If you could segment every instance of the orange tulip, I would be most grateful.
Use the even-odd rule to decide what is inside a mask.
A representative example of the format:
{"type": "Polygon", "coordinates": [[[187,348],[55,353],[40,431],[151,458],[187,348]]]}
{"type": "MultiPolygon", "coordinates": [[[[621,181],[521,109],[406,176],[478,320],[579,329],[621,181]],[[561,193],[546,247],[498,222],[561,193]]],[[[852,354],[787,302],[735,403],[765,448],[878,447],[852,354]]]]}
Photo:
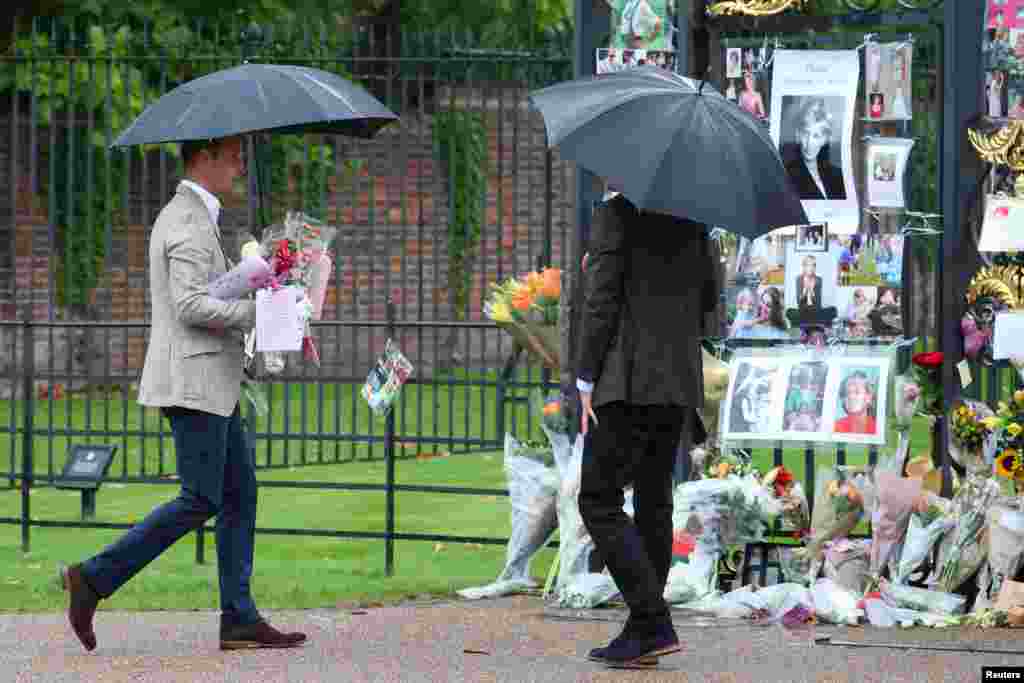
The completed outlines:
{"type": "Polygon", "coordinates": [[[526,287],[533,296],[539,295],[544,285],[544,279],[541,273],[536,272],[532,272],[526,275],[526,287]]]}
{"type": "Polygon", "coordinates": [[[559,269],[553,268],[548,268],[543,271],[542,276],[542,285],[540,291],[541,295],[553,299],[557,299],[560,297],[561,273],[559,269]]]}
{"type": "Polygon", "coordinates": [[[560,406],[557,401],[553,401],[546,404],[543,408],[543,414],[546,416],[550,416],[557,415],[560,410],[560,406]]]}
{"type": "Polygon", "coordinates": [[[533,296],[528,290],[524,289],[515,294],[512,299],[512,305],[516,310],[525,311],[529,309],[533,302],[533,296]]]}

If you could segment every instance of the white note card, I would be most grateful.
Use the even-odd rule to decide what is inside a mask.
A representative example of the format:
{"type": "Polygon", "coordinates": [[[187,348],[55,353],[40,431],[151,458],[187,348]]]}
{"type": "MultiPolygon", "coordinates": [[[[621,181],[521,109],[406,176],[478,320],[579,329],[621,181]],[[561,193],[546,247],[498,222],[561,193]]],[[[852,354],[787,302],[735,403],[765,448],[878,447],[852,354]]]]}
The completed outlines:
{"type": "Polygon", "coordinates": [[[993,344],[993,359],[998,360],[1007,359],[1013,356],[1024,356],[1024,313],[1002,312],[997,314],[994,325],[993,344]]]}
{"type": "Polygon", "coordinates": [[[275,291],[264,289],[256,293],[256,341],[257,351],[301,351],[304,332],[304,324],[301,318],[297,298],[297,288],[283,287],[275,291]]]}

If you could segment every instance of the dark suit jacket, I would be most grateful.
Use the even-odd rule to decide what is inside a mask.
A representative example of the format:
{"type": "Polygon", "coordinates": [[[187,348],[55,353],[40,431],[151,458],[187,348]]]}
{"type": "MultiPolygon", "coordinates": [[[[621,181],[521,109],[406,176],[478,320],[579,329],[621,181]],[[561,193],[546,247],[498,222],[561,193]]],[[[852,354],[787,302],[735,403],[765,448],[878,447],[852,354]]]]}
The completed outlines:
{"type": "Polygon", "coordinates": [[[802,200],[841,200],[846,199],[845,188],[841,171],[821,156],[818,160],[818,167],[822,182],[828,196],[822,196],[821,192],[808,170],[802,158],[796,158],[786,163],[786,169],[795,190],[802,200]]]}
{"type": "Polygon", "coordinates": [[[577,377],[596,383],[593,398],[594,407],[618,401],[636,405],[675,405],[699,410],[703,402],[702,361],[698,340],[704,333],[704,315],[717,308],[718,294],[711,243],[701,224],[661,214],[639,211],[621,194],[596,207],[586,277],[586,292],[581,324],[582,332],[577,362],[577,377]]]}

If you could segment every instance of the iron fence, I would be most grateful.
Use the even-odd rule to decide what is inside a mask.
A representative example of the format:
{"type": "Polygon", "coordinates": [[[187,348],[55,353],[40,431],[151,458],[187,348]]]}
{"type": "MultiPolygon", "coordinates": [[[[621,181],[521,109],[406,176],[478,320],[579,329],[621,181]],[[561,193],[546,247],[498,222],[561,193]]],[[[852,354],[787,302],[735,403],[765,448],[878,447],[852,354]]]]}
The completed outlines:
{"type": "MultiPolygon", "coordinates": [[[[243,418],[256,446],[256,462],[258,470],[347,463],[373,459],[385,461],[385,482],[377,484],[318,481],[261,481],[261,487],[381,492],[386,496],[385,532],[260,528],[259,533],[385,540],[387,572],[392,569],[395,540],[413,540],[501,544],[508,539],[438,534],[409,534],[395,529],[395,496],[402,492],[504,496],[506,490],[452,486],[403,485],[395,482],[395,462],[404,457],[417,457],[424,448],[456,451],[501,450],[506,432],[525,440],[540,436],[528,392],[551,388],[540,369],[526,365],[517,372],[450,373],[444,380],[412,376],[387,418],[374,417],[361,395],[363,377],[315,375],[308,365],[300,368],[290,363],[289,372],[262,384],[270,409],[266,415],[257,414],[250,402],[243,400],[243,418]],[[423,419],[426,412],[432,412],[432,426],[423,419]]],[[[129,528],[123,524],[53,521],[32,518],[30,491],[35,487],[61,485],[71,445],[118,445],[118,455],[102,482],[160,485],[178,484],[170,431],[158,411],[135,405],[132,385],[111,382],[111,375],[74,377],[48,363],[37,364],[37,351],[55,331],[74,323],[37,322],[27,318],[20,322],[0,321],[0,340],[14,348],[17,370],[0,379],[9,398],[0,402],[0,453],[6,453],[3,478],[22,492],[20,517],[0,518],[0,523],[21,526],[23,547],[28,551],[32,527],[129,528]],[[69,385],[75,379],[82,385],[71,394],[57,394],[57,387],[69,385]]],[[[386,339],[393,339],[401,349],[404,340],[425,330],[457,330],[484,345],[492,323],[402,321],[394,318],[394,307],[390,319],[382,322],[330,321],[316,323],[315,331],[359,327],[371,330],[379,351],[386,339]]],[[[105,336],[124,327],[125,323],[87,323],[86,327],[105,336]]],[[[197,562],[203,560],[203,530],[198,531],[197,562]]],[[[131,325],[143,329],[149,326],[141,322],[131,325]]]]}

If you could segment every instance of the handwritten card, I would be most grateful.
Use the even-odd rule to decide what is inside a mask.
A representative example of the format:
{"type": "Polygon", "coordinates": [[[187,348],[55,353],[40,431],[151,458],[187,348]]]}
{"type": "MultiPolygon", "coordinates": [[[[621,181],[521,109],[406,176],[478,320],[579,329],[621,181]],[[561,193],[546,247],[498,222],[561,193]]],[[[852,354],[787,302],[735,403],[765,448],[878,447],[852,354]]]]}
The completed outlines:
{"type": "Polygon", "coordinates": [[[993,360],[1007,359],[1011,357],[1024,355],[1024,345],[1021,341],[1024,337],[1024,313],[1004,312],[997,314],[994,325],[993,342],[993,360]]]}
{"type": "Polygon", "coordinates": [[[297,288],[284,287],[275,291],[263,289],[256,293],[256,345],[258,351],[301,351],[305,326],[300,314],[298,300],[300,293],[297,288]]]}
{"type": "Polygon", "coordinates": [[[985,212],[978,247],[979,252],[999,252],[1024,249],[1024,202],[1017,198],[988,195],[986,199],[985,212]]]}
{"type": "Polygon", "coordinates": [[[230,301],[238,299],[266,285],[272,274],[269,264],[259,256],[251,256],[246,258],[234,268],[209,284],[209,293],[211,297],[224,301],[230,301]]]}

